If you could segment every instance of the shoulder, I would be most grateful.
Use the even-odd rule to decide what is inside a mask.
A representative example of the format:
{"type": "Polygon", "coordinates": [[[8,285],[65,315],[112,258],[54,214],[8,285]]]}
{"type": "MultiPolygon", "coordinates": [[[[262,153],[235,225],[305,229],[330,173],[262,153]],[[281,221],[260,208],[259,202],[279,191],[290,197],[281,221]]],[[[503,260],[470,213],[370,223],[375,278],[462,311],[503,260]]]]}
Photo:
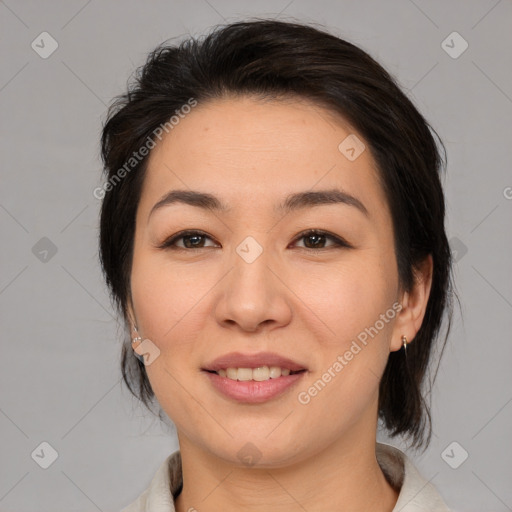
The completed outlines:
{"type": "Polygon", "coordinates": [[[181,461],[180,451],[178,450],[167,457],[158,469],[150,483],[148,488],[133,502],[129,505],[121,510],[121,512],[175,512],[174,501],[174,497],[179,491],[182,484],[181,461]]]}
{"type": "Polygon", "coordinates": [[[377,459],[382,470],[389,482],[399,493],[398,500],[392,512],[451,512],[434,486],[421,475],[412,462],[403,452],[392,446],[381,443],[377,443],[376,452],[377,459]]]}

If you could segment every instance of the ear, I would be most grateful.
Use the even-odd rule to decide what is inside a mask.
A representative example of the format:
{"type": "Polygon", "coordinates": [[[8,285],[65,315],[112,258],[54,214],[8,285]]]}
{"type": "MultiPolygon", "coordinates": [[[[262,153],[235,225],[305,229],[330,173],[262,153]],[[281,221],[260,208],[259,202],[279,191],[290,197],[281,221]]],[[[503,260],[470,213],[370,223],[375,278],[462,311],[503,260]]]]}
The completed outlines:
{"type": "Polygon", "coordinates": [[[133,329],[138,325],[136,324],[134,310],[130,294],[127,299],[126,314],[127,320],[129,324],[128,328],[130,332],[130,336],[132,340],[132,349],[136,351],[137,346],[141,341],[139,338],[138,342],[135,337],[141,335],[133,329]]]}
{"type": "Polygon", "coordinates": [[[401,302],[402,308],[399,313],[396,321],[394,325],[392,338],[390,346],[390,351],[399,351],[403,345],[402,340],[402,336],[406,336],[408,344],[412,341],[421,327],[424,318],[432,284],[433,264],[433,256],[429,254],[418,267],[414,269],[414,281],[412,289],[408,292],[402,292],[401,302]]]}
{"type": "Polygon", "coordinates": [[[126,312],[126,316],[130,324],[130,329],[137,325],[135,319],[135,317],[133,305],[131,297],[131,294],[129,294],[127,300],[126,312]]]}

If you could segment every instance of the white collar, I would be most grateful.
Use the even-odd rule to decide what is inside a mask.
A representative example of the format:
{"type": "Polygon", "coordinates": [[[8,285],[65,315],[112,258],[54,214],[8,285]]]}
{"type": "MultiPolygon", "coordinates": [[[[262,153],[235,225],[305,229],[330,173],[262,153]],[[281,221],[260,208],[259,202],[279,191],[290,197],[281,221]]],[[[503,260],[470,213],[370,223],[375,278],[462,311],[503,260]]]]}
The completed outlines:
{"type": "MultiPolygon", "coordinates": [[[[451,512],[448,508],[433,485],[424,479],[406,455],[401,451],[393,446],[377,442],[376,447],[377,461],[390,484],[399,492],[399,498],[392,512],[451,512]]],[[[150,483],[149,487],[139,496],[137,500],[120,512],[175,512],[174,497],[180,489],[182,484],[182,476],[181,455],[179,449],[166,458],[157,471],[150,483]]]]}

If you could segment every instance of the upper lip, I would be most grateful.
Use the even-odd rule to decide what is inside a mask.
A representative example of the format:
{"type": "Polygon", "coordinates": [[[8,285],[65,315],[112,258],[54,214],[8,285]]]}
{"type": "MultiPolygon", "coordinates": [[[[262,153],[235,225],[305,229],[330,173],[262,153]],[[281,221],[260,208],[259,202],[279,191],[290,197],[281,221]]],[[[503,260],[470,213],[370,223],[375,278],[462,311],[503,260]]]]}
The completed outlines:
{"type": "Polygon", "coordinates": [[[298,371],[306,369],[306,367],[290,359],[271,352],[262,352],[251,354],[245,354],[237,352],[227,354],[223,355],[206,364],[202,369],[209,371],[217,371],[221,369],[234,368],[256,368],[264,366],[273,366],[290,369],[292,371],[298,371]]]}

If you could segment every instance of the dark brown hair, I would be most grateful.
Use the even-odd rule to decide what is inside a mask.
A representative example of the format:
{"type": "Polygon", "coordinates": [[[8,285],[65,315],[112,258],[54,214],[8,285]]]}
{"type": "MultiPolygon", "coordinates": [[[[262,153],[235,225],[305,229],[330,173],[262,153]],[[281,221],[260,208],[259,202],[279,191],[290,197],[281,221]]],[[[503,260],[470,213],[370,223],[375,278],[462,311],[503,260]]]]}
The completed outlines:
{"type": "MultiPolygon", "coordinates": [[[[257,20],[230,24],[215,28],[211,33],[199,39],[190,38],[176,45],[163,44],[150,53],[144,66],[140,67],[126,93],[117,97],[111,106],[102,132],[101,149],[108,186],[103,189],[100,228],[100,255],[103,271],[114,302],[127,323],[126,311],[130,293],[130,280],[136,213],[148,156],[133,162],[133,167],[127,170],[126,163],[148,140],[155,141],[155,131],[193,98],[199,103],[231,95],[247,95],[269,98],[297,96],[310,100],[347,120],[364,138],[378,167],[379,177],[391,211],[399,278],[405,290],[411,290],[415,271],[429,253],[434,261],[431,291],[422,325],[405,357],[404,350],[391,353],[380,384],[379,418],[392,437],[401,434],[408,436],[414,446],[428,445],[431,434],[430,412],[424,396],[426,376],[445,313],[449,315],[446,336],[439,348],[441,355],[450,329],[452,313],[451,254],[444,227],[445,205],[440,175],[446,161],[438,150],[444,147],[438,136],[389,74],[368,54],[353,44],[312,26],[272,20],[257,20]]],[[[130,391],[149,407],[154,396],[142,361],[134,354],[128,336],[122,347],[122,376],[130,391]]]]}

